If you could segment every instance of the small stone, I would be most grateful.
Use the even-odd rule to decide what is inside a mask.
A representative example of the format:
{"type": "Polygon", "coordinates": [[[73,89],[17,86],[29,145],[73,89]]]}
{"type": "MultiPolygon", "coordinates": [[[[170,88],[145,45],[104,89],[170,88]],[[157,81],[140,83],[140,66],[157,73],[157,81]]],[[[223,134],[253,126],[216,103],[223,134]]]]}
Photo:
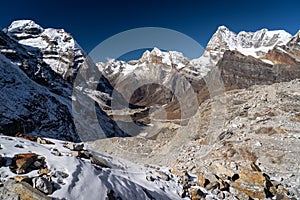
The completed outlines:
{"type": "Polygon", "coordinates": [[[234,174],[231,178],[232,181],[235,181],[240,178],[239,175],[240,174],[234,174]]]}
{"type": "Polygon", "coordinates": [[[58,178],[64,179],[68,177],[70,175],[66,173],[61,171],[55,171],[55,174],[54,172],[53,177],[58,178]]]}
{"type": "Polygon", "coordinates": [[[46,175],[50,173],[52,171],[48,168],[42,168],[44,169],[40,169],[38,172],[39,175],[46,175]]]}
{"type": "Polygon", "coordinates": [[[209,180],[205,178],[203,174],[199,174],[201,175],[198,175],[197,180],[197,184],[202,187],[205,187],[209,182],[209,180]]]}
{"type": "Polygon", "coordinates": [[[84,144],[82,143],[68,143],[64,145],[64,147],[71,150],[72,151],[82,151],[84,147],[84,144]]]}
{"type": "Polygon", "coordinates": [[[17,144],[13,147],[20,148],[24,148],[24,146],[20,144],[17,144]]]}
{"type": "Polygon", "coordinates": [[[81,158],[90,159],[91,155],[92,156],[88,151],[84,150],[80,151],[79,152],[79,157],[81,158]]]}
{"type": "Polygon", "coordinates": [[[228,182],[222,180],[220,184],[220,190],[223,191],[229,191],[230,185],[228,182]]]}
{"type": "Polygon", "coordinates": [[[156,170],[153,174],[159,178],[163,180],[168,181],[170,180],[170,177],[165,173],[161,171],[156,170]]]}
{"type": "Polygon", "coordinates": [[[101,167],[106,168],[111,168],[111,167],[107,160],[99,156],[93,155],[91,155],[90,159],[92,163],[93,164],[94,164],[101,167]]]}
{"type": "Polygon", "coordinates": [[[221,133],[218,137],[218,139],[219,141],[230,138],[231,136],[232,138],[233,132],[231,131],[225,131],[221,133]]]}
{"type": "Polygon", "coordinates": [[[206,194],[199,188],[191,188],[188,190],[191,196],[191,199],[194,200],[199,200],[203,198],[205,198],[206,194]]]}
{"type": "Polygon", "coordinates": [[[146,176],[146,180],[152,182],[155,180],[152,176],[146,176]]]}
{"type": "Polygon", "coordinates": [[[188,196],[187,191],[183,190],[180,190],[178,193],[178,195],[182,198],[184,198],[188,196]]]}
{"type": "Polygon", "coordinates": [[[229,199],[227,200],[232,199],[234,198],[229,198],[233,196],[232,195],[231,193],[227,191],[223,191],[224,197],[223,199],[229,199]]]}
{"type": "Polygon", "coordinates": [[[220,183],[218,182],[211,182],[213,183],[209,183],[206,187],[206,189],[210,190],[219,189],[220,187],[220,183]]]}
{"type": "Polygon", "coordinates": [[[254,146],[261,147],[262,145],[262,143],[258,141],[255,143],[254,142],[254,146]]]}
{"type": "Polygon", "coordinates": [[[279,193],[280,192],[281,192],[287,195],[289,195],[289,191],[282,186],[283,185],[278,185],[277,189],[279,193]]]}
{"type": "Polygon", "coordinates": [[[62,156],[61,152],[60,152],[56,149],[52,149],[51,153],[56,156],[62,156]]]}
{"type": "Polygon", "coordinates": [[[258,167],[258,164],[257,166],[255,162],[251,162],[250,165],[250,166],[252,169],[253,170],[259,172],[263,171],[258,167]]]}
{"type": "Polygon", "coordinates": [[[54,143],[50,141],[40,137],[39,138],[38,136],[36,140],[38,144],[54,144],[54,143]]]}
{"type": "MultiPolygon", "coordinates": [[[[27,180],[30,178],[27,176],[15,176],[14,179],[16,182],[20,182],[26,180],[27,180]]],[[[28,181],[26,181],[26,182],[27,182],[28,181]]]]}
{"type": "Polygon", "coordinates": [[[74,145],[74,149],[72,150],[78,151],[82,151],[84,147],[84,145],[82,142],[81,144],[75,143],[74,145]]]}
{"type": "Polygon", "coordinates": [[[58,178],[57,181],[59,184],[65,185],[65,184],[62,178],[58,178]]]}
{"type": "Polygon", "coordinates": [[[204,138],[200,138],[199,140],[199,144],[202,145],[204,145],[206,141],[206,139],[204,138]]]}

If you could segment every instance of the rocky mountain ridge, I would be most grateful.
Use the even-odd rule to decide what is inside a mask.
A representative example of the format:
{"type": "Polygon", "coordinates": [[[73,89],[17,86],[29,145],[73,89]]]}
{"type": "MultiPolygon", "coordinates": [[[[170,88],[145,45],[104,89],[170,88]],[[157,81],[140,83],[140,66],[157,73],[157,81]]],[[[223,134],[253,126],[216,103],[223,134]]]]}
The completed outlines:
{"type": "MultiPolygon", "coordinates": [[[[2,109],[1,132],[8,135],[13,135],[18,132],[22,132],[54,138],[75,141],[81,141],[80,136],[76,133],[72,115],[77,111],[72,106],[73,79],[80,68],[85,75],[93,72],[93,63],[89,62],[83,50],[79,47],[71,36],[63,30],[49,29],[44,29],[32,21],[28,20],[14,21],[9,28],[0,32],[0,42],[1,62],[3,73],[1,73],[1,84],[5,86],[1,91],[1,111],[2,109]]],[[[95,98],[99,105],[105,106],[110,100],[113,89],[108,80],[103,77],[95,83],[89,80],[85,80],[85,84],[95,84],[102,91],[90,91],[88,96],[92,97],[96,95],[102,98],[95,98]]],[[[126,135],[118,127],[105,113],[101,107],[95,107],[98,117],[105,136],[126,135]]],[[[81,122],[91,133],[98,132],[87,119],[82,118],[81,122]]],[[[77,106],[89,111],[91,108],[82,102],[75,101],[77,106]]]]}
{"type": "MultiPolygon", "coordinates": [[[[179,104],[179,99],[187,105],[189,100],[195,94],[197,97],[198,104],[209,98],[212,94],[214,89],[208,87],[222,87],[226,90],[238,88],[245,88],[257,84],[270,84],[276,82],[289,81],[299,77],[299,48],[297,41],[298,35],[292,36],[288,33],[282,30],[274,31],[270,31],[263,29],[256,32],[247,32],[243,31],[237,34],[234,33],[224,26],[220,26],[212,37],[207,46],[202,56],[191,60],[185,57],[182,53],[172,51],[165,52],[155,48],[151,51],[146,51],[139,60],[135,60],[127,62],[112,59],[105,63],[96,63],[99,69],[111,82],[115,89],[121,93],[130,103],[148,107],[155,105],[162,107],[167,116],[167,119],[180,119],[182,110],[179,104]],[[192,95],[186,93],[186,91],[191,91],[192,95]],[[183,97],[175,94],[185,94],[183,97]],[[129,91],[128,88],[135,88],[129,91]],[[138,88],[134,87],[139,84],[138,88]],[[175,86],[178,83],[179,87],[175,86]]],[[[188,113],[194,114],[193,107],[186,109],[188,113]]]]}

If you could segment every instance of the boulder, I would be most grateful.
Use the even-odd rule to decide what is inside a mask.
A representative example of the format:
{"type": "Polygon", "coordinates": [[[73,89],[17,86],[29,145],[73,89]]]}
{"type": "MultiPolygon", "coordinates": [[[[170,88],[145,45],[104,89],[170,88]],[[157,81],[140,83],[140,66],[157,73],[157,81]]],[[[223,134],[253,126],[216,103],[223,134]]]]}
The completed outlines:
{"type": "Polygon", "coordinates": [[[190,188],[189,191],[190,195],[192,200],[200,200],[206,197],[206,193],[204,192],[199,188],[190,188]]]}
{"type": "Polygon", "coordinates": [[[34,153],[26,153],[22,154],[17,154],[13,157],[11,165],[9,166],[10,168],[14,173],[21,174],[27,173],[33,170],[41,169],[42,168],[46,168],[45,158],[44,157],[34,153]]]}
{"type": "Polygon", "coordinates": [[[43,177],[36,177],[32,179],[33,187],[37,189],[45,194],[52,194],[53,192],[53,185],[47,178],[43,177]]]}
{"type": "Polygon", "coordinates": [[[98,166],[105,168],[111,168],[110,164],[107,162],[107,160],[101,157],[97,156],[93,154],[90,159],[92,163],[98,166]]]}
{"type": "Polygon", "coordinates": [[[68,143],[64,145],[64,147],[71,150],[72,151],[82,151],[84,147],[84,144],[82,143],[68,143]]]}
{"type": "Polygon", "coordinates": [[[254,187],[253,185],[245,184],[247,183],[242,183],[232,182],[230,185],[230,186],[238,191],[236,195],[239,199],[244,199],[245,195],[246,195],[252,198],[253,199],[257,198],[258,199],[263,199],[267,197],[266,193],[265,192],[265,188],[262,186],[258,186],[254,187]],[[242,193],[244,194],[241,194],[242,193]]]}
{"type": "Polygon", "coordinates": [[[55,174],[54,172],[53,177],[58,178],[64,179],[68,177],[70,175],[66,173],[61,171],[55,171],[55,174]]]}
{"type": "Polygon", "coordinates": [[[3,158],[1,154],[0,156],[0,167],[2,167],[6,165],[6,161],[4,157],[3,158]]]}
{"type": "Polygon", "coordinates": [[[0,199],[11,200],[51,200],[52,198],[47,196],[41,192],[34,188],[29,184],[26,182],[20,182],[18,183],[13,180],[9,179],[4,183],[4,187],[0,187],[0,199]]]}
{"type": "Polygon", "coordinates": [[[264,187],[266,183],[266,179],[263,173],[262,172],[254,171],[251,170],[245,167],[246,168],[242,168],[239,174],[240,178],[236,180],[236,182],[249,184],[252,185],[260,186],[264,187]]]}
{"type": "Polygon", "coordinates": [[[170,179],[169,175],[161,171],[157,170],[153,172],[154,175],[163,180],[167,181],[171,180],[170,179]]]}

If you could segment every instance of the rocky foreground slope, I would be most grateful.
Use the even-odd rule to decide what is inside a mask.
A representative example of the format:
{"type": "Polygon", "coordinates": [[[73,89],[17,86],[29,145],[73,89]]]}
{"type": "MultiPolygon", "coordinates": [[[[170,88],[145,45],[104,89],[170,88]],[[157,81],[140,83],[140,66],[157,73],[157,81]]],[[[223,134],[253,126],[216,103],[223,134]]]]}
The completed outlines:
{"type": "Polygon", "coordinates": [[[182,184],[187,196],[193,196],[192,200],[206,198],[201,189],[196,188],[201,185],[221,198],[230,199],[225,191],[240,199],[298,199],[300,195],[300,161],[299,156],[300,148],[300,95],[299,91],[300,83],[299,79],[294,81],[261,86],[253,86],[248,89],[234,90],[227,92],[222,96],[217,96],[202,103],[196,115],[190,120],[188,125],[184,127],[177,126],[162,126],[161,132],[156,137],[147,140],[143,138],[117,138],[102,140],[92,143],[93,147],[113,155],[146,165],[150,164],[162,165],[170,167],[173,173],[183,177],[182,184]],[[225,105],[224,110],[215,114],[213,103],[225,105]],[[223,114],[220,119],[224,120],[221,127],[215,126],[216,114],[223,114]],[[189,180],[194,174],[197,178],[197,182],[189,180]]]}

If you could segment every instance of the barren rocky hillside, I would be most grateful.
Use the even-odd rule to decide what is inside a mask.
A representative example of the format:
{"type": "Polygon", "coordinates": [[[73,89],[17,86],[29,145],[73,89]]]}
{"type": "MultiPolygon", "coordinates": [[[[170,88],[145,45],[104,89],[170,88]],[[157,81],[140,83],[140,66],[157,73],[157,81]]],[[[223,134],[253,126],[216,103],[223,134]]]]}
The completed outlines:
{"type": "Polygon", "coordinates": [[[299,155],[300,149],[300,109],[300,95],[299,91],[300,81],[297,79],[290,82],[283,82],[270,85],[254,86],[247,89],[240,89],[227,92],[222,96],[217,96],[201,104],[197,114],[191,119],[186,127],[172,126],[168,124],[160,124],[160,133],[154,138],[147,140],[140,138],[116,138],[103,140],[93,143],[94,147],[113,155],[146,165],[165,165],[171,168],[174,173],[185,177],[186,173],[198,176],[198,182],[183,181],[187,190],[201,199],[204,195],[192,186],[196,185],[204,187],[225,198],[221,191],[228,191],[240,199],[256,198],[260,199],[272,197],[287,199],[299,197],[300,165],[299,155]],[[223,123],[218,127],[214,118],[219,118],[223,123]],[[221,108],[226,110],[216,112],[211,109],[221,108]],[[220,113],[224,116],[215,116],[220,113]]]}

